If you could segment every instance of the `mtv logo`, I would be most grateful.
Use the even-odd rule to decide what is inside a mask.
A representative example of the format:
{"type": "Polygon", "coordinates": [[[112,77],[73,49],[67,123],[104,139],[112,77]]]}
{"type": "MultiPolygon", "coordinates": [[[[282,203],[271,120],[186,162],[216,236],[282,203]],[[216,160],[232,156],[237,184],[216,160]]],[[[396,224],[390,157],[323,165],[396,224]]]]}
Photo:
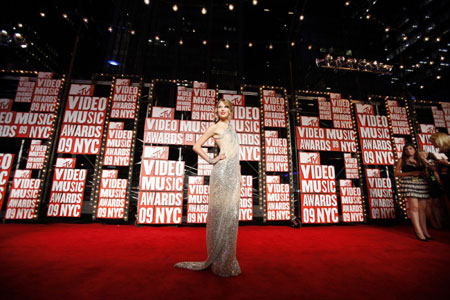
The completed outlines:
{"type": "Polygon", "coordinates": [[[124,122],[110,122],[109,125],[109,130],[123,130],[124,128],[124,122]]]}
{"type": "Polygon", "coordinates": [[[143,153],[143,158],[146,159],[168,159],[169,151],[169,147],[153,146],[144,146],[143,153]]]}
{"type": "Polygon", "coordinates": [[[420,125],[420,129],[421,133],[432,133],[430,134],[436,133],[436,130],[434,125],[432,124],[418,124],[420,125]]]}
{"type": "Polygon", "coordinates": [[[280,183],[280,176],[266,176],[266,183],[268,183],[273,184],[280,183]]]}
{"type": "Polygon", "coordinates": [[[56,162],[55,167],[60,168],[75,168],[76,160],[76,158],[57,158],[56,162]]]}
{"type": "Polygon", "coordinates": [[[233,105],[242,106],[244,106],[245,105],[244,98],[245,100],[244,95],[239,95],[223,94],[223,99],[226,100],[230,101],[233,105]]]}
{"type": "Polygon", "coordinates": [[[53,73],[51,72],[38,72],[38,74],[37,78],[42,79],[52,79],[53,75],[53,73]]]}
{"type": "Polygon", "coordinates": [[[333,100],[341,100],[341,94],[339,93],[330,93],[330,99],[333,100]]]}
{"type": "Polygon", "coordinates": [[[130,84],[130,79],[126,79],[120,78],[121,79],[116,79],[115,85],[118,86],[129,86],[130,84]]]}
{"type": "Polygon", "coordinates": [[[389,107],[398,107],[398,101],[394,100],[387,100],[387,103],[389,107]]]}
{"type": "Polygon", "coordinates": [[[31,175],[32,171],[30,170],[16,170],[14,176],[14,178],[29,179],[31,178],[31,175]]]}
{"type": "Polygon", "coordinates": [[[301,125],[307,127],[319,127],[319,118],[317,117],[313,117],[301,116],[301,125]]]}
{"type": "Polygon", "coordinates": [[[12,99],[9,99],[3,98],[1,99],[0,100],[0,110],[10,110],[12,105],[12,99]]]}
{"type": "Polygon", "coordinates": [[[344,179],[346,180],[339,180],[340,187],[351,187],[352,185],[352,181],[350,180],[344,179]]]}
{"type": "Polygon", "coordinates": [[[268,138],[278,138],[278,131],[272,131],[268,130],[266,131],[265,132],[265,137],[268,138]]]}
{"type": "Polygon", "coordinates": [[[152,110],[152,118],[175,119],[174,118],[175,110],[174,108],[162,107],[153,107],[152,110]]]}
{"type": "Polygon", "coordinates": [[[362,114],[369,114],[373,115],[374,113],[373,106],[370,104],[356,104],[356,112],[362,114]]]}
{"type": "Polygon", "coordinates": [[[203,185],[204,183],[204,177],[202,176],[189,176],[188,179],[188,184],[197,185],[203,185]]]}
{"type": "Polygon", "coordinates": [[[371,178],[376,177],[374,178],[378,178],[382,175],[380,175],[380,170],[378,169],[366,169],[366,176],[371,178]]]}
{"type": "Polygon", "coordinates": [[[318,152],[312,152],[314,153],[306,152],[300,152],[299,155],[300,156],[299,158],[300,164],[311,164],[320,165],[320,153],[318,152]]]}
{"type": "Polygon", "coordinates": [[[118,175],[118,170],[102,170],[102,174],[101,177],[103,178],[116,179],[118,175]]]}
{"type": "Polygon", "coordinates": [[[193,88],[204,89],[208,88],[207,87],[207,83],[206,82],[202,82],[194,81],[193,86],[193,88]]]}
{"type": "Polygon", "coordinates": [[[268,96],[275,97],[276,95],[276,94],[275,90],[263,90],[263,96],[268,96]]]}
{"type": "Polygon", "coordinates": [[[82,84],[72,84],[70,88],[69,95],[77,95],[88,96],[92,96],[94,91],[94,85],[82,84]]]}

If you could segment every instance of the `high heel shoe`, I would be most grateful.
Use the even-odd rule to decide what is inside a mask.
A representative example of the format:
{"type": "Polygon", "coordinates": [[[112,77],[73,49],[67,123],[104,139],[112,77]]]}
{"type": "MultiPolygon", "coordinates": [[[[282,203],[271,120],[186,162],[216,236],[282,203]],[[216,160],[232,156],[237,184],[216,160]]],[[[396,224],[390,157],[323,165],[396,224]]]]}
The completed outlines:
{"type": "Polygon", "coordinates": [[[429,240],[425,237],[424,239],[422,239],[415,233],[416,238],[420,241],[426,242],[429,240]]]}
{"type": "Polygon", "coordinates": [[[426,237],[427,240],[434,240],[434,237],[433,239],[430,235],[430,237],[426,237]]]}

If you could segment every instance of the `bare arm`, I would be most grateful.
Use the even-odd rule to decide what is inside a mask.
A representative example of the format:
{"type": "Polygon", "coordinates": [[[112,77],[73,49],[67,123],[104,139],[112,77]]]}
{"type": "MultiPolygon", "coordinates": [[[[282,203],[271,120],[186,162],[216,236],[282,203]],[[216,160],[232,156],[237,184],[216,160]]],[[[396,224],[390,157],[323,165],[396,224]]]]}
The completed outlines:
{"type": "Polygon", "coordinates": [[[206,161],[209,162],[209,156],[203,151],[202,147],[205,142],[215,134],[215,124],[211,126],[205,131],[205,132],[196,142],[193,147],[193,150],[202,158],[206,161]]]}
{"type": "Polygon", "coordinates": [[[421,175],[422,172],[418,171],[408,172],[402,172],[401,167],[402,162],[400,158],[396,164],[394,174],[395,177],[402,177],[417,176],[421,175]]]}

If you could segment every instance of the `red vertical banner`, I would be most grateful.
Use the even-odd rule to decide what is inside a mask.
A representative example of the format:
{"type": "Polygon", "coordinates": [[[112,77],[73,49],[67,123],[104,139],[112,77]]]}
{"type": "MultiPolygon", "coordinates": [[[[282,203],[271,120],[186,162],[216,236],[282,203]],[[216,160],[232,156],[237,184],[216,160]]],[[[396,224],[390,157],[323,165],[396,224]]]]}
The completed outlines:
{"type": "Polygon", "coordinates": [[[242,184],[240,188],[240,203],[239,220],[242,221],[251,221],[253,218],[253,180],[252,176],[244,175],[242,175],[241,178],[242,184]]]}
{"type": "Polygon", "coordinates": [[[201,88],[197,88],[194,86],[192,97],[192,120],[199,120],[214,121],[215,116],[214,109],[215,107],[216,91],[212,89],[201,88]]]}
{"type": "Polygon", "coordinates": [[[264,122],[264,127],[286,127],[286,114],[285,99],[281,97],[277,97],[275,90],[263,90],[263,100],[264,122]]]}
{"type": "Polygon", "coordinates": [[[38,78],[36,82],[35,87],[32,98],[30,111],[41,112],[55,112],[58,101],[58,96],[60,91],[61,85],[61,79],[50,79],[38,78]]]}
{"type": "Polygon", "coordinates": [[[335,167],[331,165],[320,165],[320,153],[309,153],[299,152],[300,183],[302,223],[338,223],[339,220],[337,204],[335,167]]]}
{"type": "Polygon", "coordinates": [[[431,106],[432,113],[435,127],[443,128],[447,128],[447,125],[444,116],[444,112],[441,110],[436,106],[431,106]]]}
{"type": "Polygon", "coordinates": [[[209,186],[204,184],[204,176],[188,176],[188,189],[187,212],[187,223],[194,224],[206,223],[207,219],[208,206],[209,200],[209,186]]]}
{"type": "Polygon", "coordinates": [[[398,101],[392,100],[386,100],[388,111],[390,118],[392,127],[392,131],[394,135],[410,135],[410,129],[407,116],[406,108],[404,107],[399,106],[399,105],[398,101]]]}
{"type": "Polygon", "coordinates": [[[393,148],[391,142],[391,138],[389,130],[389,124],[387,116],[375,115],[374,114],[373,106],[369,104],[356,104],[356,113],[363,159],[363,165],[394,165],[394,161],[393,148]]]}
{"type": "Polygon", "coordinates": [[[364,214],[363,209],[361,187],[352,187],[352,180],[340,180],[340,192],[341,202],[342,216],[343,222],[364,222],[364,214]]]}
{"type": "Polygon", "coordinates": [[[279,175],[271,175],[266,177],[266,187],[267,209],[267,221],[273,221],[290,220],[291,216],[290,211],[290,191],[289,184],[282,184],[279,175]]]}
{"type": "Polygon", "coordinates": [[[318,97],[318,98],[319,118],[321,120],[333,120],[331,105],[331,102],[327,101],[325,97],[318,97]]]}
{"type": "Polygon", "coordinates": [[[42,141],[40,140],[32,140],[30,145],[30,149],[28,153],[28,156],[26,165],[26,169],[43,169],[44,167],[45,156],[47,151],[47,145],[42,145],[42,141]]]}
{"type": "Polygon", "coordinates": [[[369,199],[370,213],[372,219],[391,219],[395,218],[394,200],[393,198],[392,183],[390,178],[381,178],[379,169],[366,169],[366,174],[367,186],[369,195],[369,199]]]}
{"type": "Polygon", "coordinates": [[[174,161],[158,159],[150,159],[142,158],[141,173],[139,189],[138,212],[138,224],[180,224],[182,221],[183,189],[185,165],[185,161],[174,161]]]}
{"type": "Polygon", "coordinates": [[[139,87],[135,86],[130,86],[130,79],[116,79],[114,87],[114,92],[112,102],[112,106],[110,114],[110,118],[130,119],[134,119],[136,110],[137,103],[139,92],[139,87]]]}
{"type": "Polygon", "coordinates": [[[405,143],[405,138],[399,137],[394,137],[394,142],[395,150],[397,155],[397,159],[400,159],[402,157],[403,149],[404,146],[406,142],[405,143]]]}
{"type": "MultiPolygon", "coordinates": [[[[240,161],[259,161],[261,158],[261,146],[260,123],[260,109],[256,107],[234,106],[233,117],[231,124],[236,131],[238,135],[240,147],[240,161]]],[[[232,95],[236,97],[241,95],[232,95]]],[[[243,100],[239,101],[243,103],[243,100]]]]}
{"type": "Polygon", "coordinates": [[[178,86],[177,88],[176,109],[178,111],[191,111],[192,109],[192,90],[188,90],[186,87],[182,86],[178,86]]]}
{"type": "Polygon", "coordinates": [[[49,203],[47,212],[47,216],[52,217],[81,217],[81,209],[83,202],[83,198],[87,175],[87,169],[77,169],[73,168],[75,164],[75,160],[70,160],[62,158],[57,158],[56,162],[49,203]]]}
{"type": "Polygon", "coordinates": [[[430,140],[432,134],[436,133],[436,129],[434,125],[430,124],[419,124],[419,129],[420,133],[417,134],[420,149],[426,151],[426,152],[439,153],[439,149],[433,146],[430,140]]]}
{"type": "Polygon", "coordinates": [[[125,211],[126,197],[127,191],[128,179],[122,179],[118,178],[118,170],[102,170],[101,180],[99,192],[99,198],[97,206],[97,218],[120,219],[124,218],[125,211]]]}
{"type": "Polygon", "coordinates": [[[37,179],[31,178],[31,170],[16,170],[13,179],[13,181],[9,195],[9,199],[7,205],[5,219],[16,220],[33,219],[35,215],[35,210],[37,206],[37,202],[39,197],[39,190],[41,182],[41,179],[37,179]]]}
{"type": "Polygon", "coordinates": [[[441,102],[441,105],[444,116],[444,121],[445,119],[446,127],[449,134],[450,132],[450,103],[445,102],[441,102]]]}
{"type": "Polygon", "coordinates": [[[111,122],[108,129],[104,156],[103,165],[108,166],[129,166],[130,162],[130,158],[133,134],[132,130],[115,129],[119,127],[123,127],[123,122],[111,122]],[[121,126],[118,124],[116,123],[121,123],[121,126]]]}
{"type": "MultiPolygon", "coordinates": [[[[202,158],[199,155],[198,157],[197,170],[197,174],[200,176],[210,176],[213,168],[213,165],[206,161],[202,158]]],[[[208,153],[208,152],[207,148],[202,148],[204,152],[208,155],[210,159],[213,159],[214,157],[214,153],[208,153]]]]}
{"type": "Polygon", "coordinates": [[[286,138],[265,138],[266,162],[266,172],[289,172],[288,155],[288,147],[286,138]]]}
{"type": "Polygon", "coordinates": [[[14,154],[6,153],[0,153],[0,209],[3,205],[3,203],[8,183],[11,170],[14,159],[14,154]]]}
{"type": "Polygon", "coordinates": [[[351,154],[348,153],[344,153],[344,164],[346,176],[347,179],[358,179],[359,177],[359,168],[357,158],[352,158],[351,154]]]}
{"type": "Polygon", "coordinates": [[[18,88],[17,88],[15,97],[14,102],[27,103],[31,102],[31,100],[33,96],[33,92],[35,87],[35,83],[34,81],[30,81],[30,77],[20,77],[19,79],[18,88]]]}
{"type": "Polygon", "coordinates": [[[84,154],[89,154],[94,155],[99,154],[108,103],[108,98],[104,97],[92,97],[94,85],[77,85],[69,90],[74,94],[69,94],[64,114],[62,126],[57,148],[57,153],[84,154]]]}
{"type": "Polygon", "coordinates": [[[351,105],[349,100],[345,99],[333,99],[332,97],[331,102],[332,111],[333,127],[336,128],[349,129],[353,129],[353,125],[351,111],[351,105]]]}

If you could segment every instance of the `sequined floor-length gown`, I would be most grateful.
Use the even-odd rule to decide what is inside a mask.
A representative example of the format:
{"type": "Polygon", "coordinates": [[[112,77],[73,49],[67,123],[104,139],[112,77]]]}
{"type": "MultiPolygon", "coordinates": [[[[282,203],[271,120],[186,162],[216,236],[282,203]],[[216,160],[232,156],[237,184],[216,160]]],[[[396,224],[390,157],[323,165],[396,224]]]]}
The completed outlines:
{"type": "Polygon", "coordinates": [[[212,271],[217,275],[225,277],[236,276],[241,273],[240,267],[236,258],[236,248],[239,217],[240,190],[239,149],[238,136],[230,124],[220,137],[220,152],[226,154],[226,158],[216,163],[213,168],[210,179],[210,192],[207,217],[206,236],[207,249],[208,257],[206,261],[198,262],[182,262],[175,264],[175,267],[193,270],[202,270],[211,266],[212,271]]]}

